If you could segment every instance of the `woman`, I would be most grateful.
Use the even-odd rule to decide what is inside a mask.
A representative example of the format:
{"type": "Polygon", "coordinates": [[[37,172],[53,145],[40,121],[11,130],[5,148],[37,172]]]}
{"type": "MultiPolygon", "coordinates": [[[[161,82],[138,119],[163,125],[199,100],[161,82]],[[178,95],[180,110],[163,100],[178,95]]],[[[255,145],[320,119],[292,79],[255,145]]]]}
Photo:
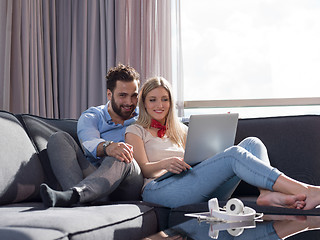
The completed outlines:
{"type": "Polygon", "coordinates": [[[134,157],[141,169],[145,179],[142,195],[144,201],[152,202],[169,207],[174,207],[206,201],[213,197],[217,197],[220,200],[229,198],[239,182],[243,180],[259,188],[260,194],[257,200],[257,204],[302,209],[311,209],[320,204],[320,188],[302,183],[288,177],[276,169],[270,166],[266,148],[258,138],[248,138],[242,141],[238,146],[234,146],[198,164],[192,168],[187,164],[183,160],[187,129],[176,117],[171,88],[166,80],[160,77],[155,77],[147,81],[143,86],[140,93],[138,102],[139,110],[139,117],[136,124],[129,126],[126,131],[125,141],[132,145],[134,157]],[[155,181],[156,178],[168,171],[177,174],[162,181],[155,181]]]}

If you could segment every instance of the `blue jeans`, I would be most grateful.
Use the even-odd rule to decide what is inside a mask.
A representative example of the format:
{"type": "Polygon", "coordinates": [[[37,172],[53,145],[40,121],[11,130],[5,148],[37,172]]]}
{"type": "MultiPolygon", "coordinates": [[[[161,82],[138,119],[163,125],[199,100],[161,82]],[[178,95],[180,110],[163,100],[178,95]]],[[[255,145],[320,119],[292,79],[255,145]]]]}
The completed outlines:
{"type": "Polygon", "coordinates": [[[243,180],[250,184],[260,188],[272,190],[273,185],[281,173],[275,168],[271,168],[266,148],[262,142],[257,138],[251,137],[243,140],[239,145],[230,147],[223,152],[216,155],[194,166],[192,170],[178,174],[161,181],[152,181],[145,186],[142,196],[143,200],[172,208],[184,205],[198,203],[207,201],[213,197],[217,197],[220,200],[225,200],[229,198],[241,180],[243,180]]]}

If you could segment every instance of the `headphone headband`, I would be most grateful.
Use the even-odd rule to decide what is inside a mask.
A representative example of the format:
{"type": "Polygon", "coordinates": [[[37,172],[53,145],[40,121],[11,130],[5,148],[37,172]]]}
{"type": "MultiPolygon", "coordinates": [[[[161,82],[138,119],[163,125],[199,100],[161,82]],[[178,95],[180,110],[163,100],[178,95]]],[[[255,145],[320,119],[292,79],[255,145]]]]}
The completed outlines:
{"type": "Polygon", "coordinates": [[[213,217],[217,219],[217,220],[229,222],[249,221],[253,221],[254,220],[256,215],[256,211],[254,209],[247,207],[245,207],[241,200],[234,198],[230,199],[227,203],[224,209],[221,210],[219,207],[217,198],[213,198],[209,200],[208,204],[210,212],[211,217],[213,217]]]}

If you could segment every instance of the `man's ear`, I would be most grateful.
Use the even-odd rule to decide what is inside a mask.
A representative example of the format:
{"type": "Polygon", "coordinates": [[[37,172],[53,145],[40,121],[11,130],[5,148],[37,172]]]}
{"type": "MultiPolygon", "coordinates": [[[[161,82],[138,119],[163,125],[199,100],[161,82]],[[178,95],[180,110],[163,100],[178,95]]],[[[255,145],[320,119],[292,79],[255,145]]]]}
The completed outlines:
{"type": "Polygon", "coordinates": [[[107,89],[107,97],[110,102],[112,98],[112,93],[110,89],[107,89]]]}

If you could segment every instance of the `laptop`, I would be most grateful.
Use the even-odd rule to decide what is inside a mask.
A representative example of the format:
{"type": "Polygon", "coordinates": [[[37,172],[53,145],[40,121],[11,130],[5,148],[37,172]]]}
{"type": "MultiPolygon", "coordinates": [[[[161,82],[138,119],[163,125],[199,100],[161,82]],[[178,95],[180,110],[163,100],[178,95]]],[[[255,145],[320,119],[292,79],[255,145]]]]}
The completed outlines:
{"type": "MultiPolygon", "coordinates": [[[[236,132],[238,121],[239,113],[228,113],[226,114],[219,114],[197,115],[191,115],[189,122],[189,127],[187,135],[185,151],[184,157],[184,161],[191,166],[193,166],[217,154],[234,145],[236,132]]],[[[168,172],[163,175],[155,179],[155,181],[160,181],[169,177],[176,174],[168,172]]]]}

